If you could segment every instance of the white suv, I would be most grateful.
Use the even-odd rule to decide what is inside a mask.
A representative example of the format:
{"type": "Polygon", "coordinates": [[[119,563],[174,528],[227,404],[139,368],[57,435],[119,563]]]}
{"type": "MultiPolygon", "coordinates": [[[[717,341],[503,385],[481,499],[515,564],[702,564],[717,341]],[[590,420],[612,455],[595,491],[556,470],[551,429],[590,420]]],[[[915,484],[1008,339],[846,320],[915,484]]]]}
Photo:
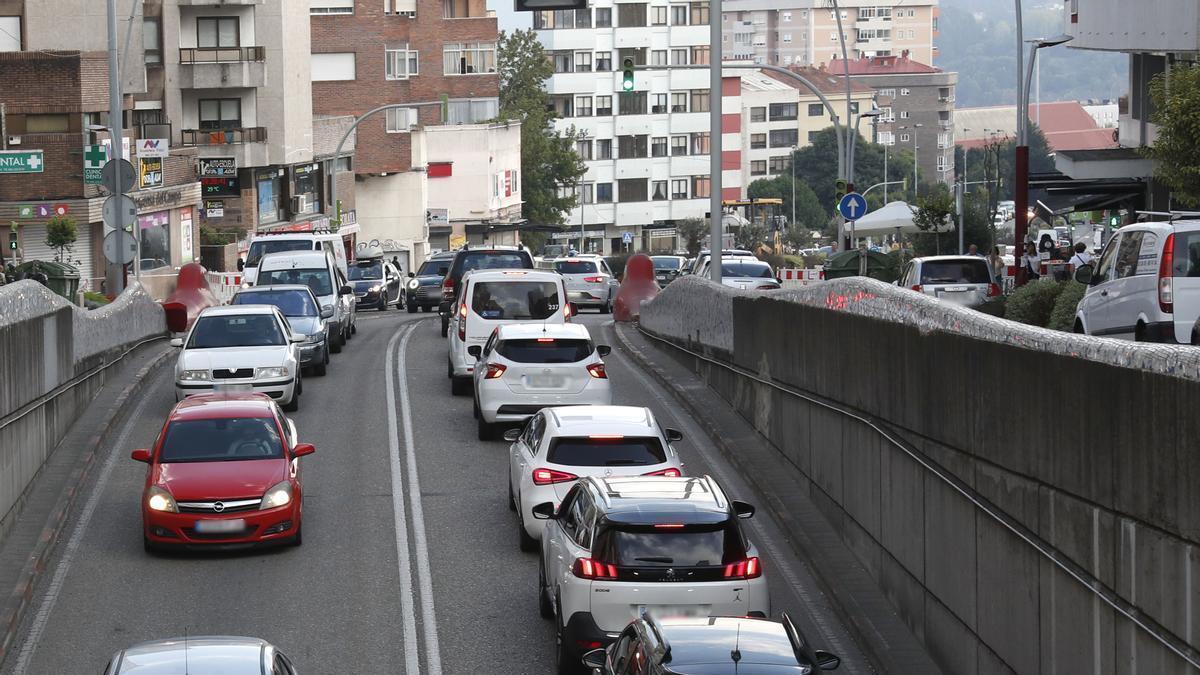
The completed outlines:
{"type": "Polygon", "coordinates": [[[758,553],[742,532],[738,519],[752,517],[755,507],[729,499],[710,477],[667,478],[663,477],[610,478],[587,477],[570,490],[557,510],[549,500],[532,508],[534,517],[547,520],[542,539],[539,575],[539,605],[542,616],[556,619],[557,659],[559,673],[577,673],[582,653],[610,644],[631,620],[651,611],[656,616],[768,616],[770,609],[769,592],[758,553]]]}
{"type": "Polygon", "coordinates": [[[603,358],[611,352],[609,346],[593,344],[587,327],[580,324],[511,324],[497,327],[484,346],[470,345],[467,354],[478,359],[474,366],[475,417],[478,423],[479,440],[490,440],[498,423],[522,422],[543,407],[570,405],[609,405],[613,399],[603,358]]]}
{"type": "Polygon", "coordinates": [[[513,429],[504,435],[510,442],[509,507],[517,511],[520,548],[526,551],[536,550],[545,522],[531,516],[533,506],[546,502],[559,503],[581,477],[683,476],[684,465],[670,442],[682,440],[681,431],[660,427],[649,408],[628,406],[582,406],[546,408],[532,416],[523,429],[513,429]]]}

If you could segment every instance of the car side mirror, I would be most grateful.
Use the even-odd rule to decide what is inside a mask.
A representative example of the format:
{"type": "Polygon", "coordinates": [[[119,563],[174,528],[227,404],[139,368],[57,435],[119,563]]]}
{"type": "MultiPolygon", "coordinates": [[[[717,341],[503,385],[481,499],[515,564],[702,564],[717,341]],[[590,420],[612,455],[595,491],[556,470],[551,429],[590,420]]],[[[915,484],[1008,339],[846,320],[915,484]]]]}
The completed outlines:
{"type": "Polygon", "coordinates": [[[170,346],[175,347],[183,347],[183,338],[171,338],[170,342],[170,346]]]}
{"type": "Polygon", "coordinates": [[[480,358],[482,351],[481,345],[473,345],[468,347],[468,354],[476,358],[480,358]]]}
{"type": "Polygon", "coordinates": [[[1081,266],[1074,271],[1074,280],[1079,283],[1086,285],[1091,285],[1095,277],[1092,265],[1088,264],[1081,266]]]}
{"type": "Polygon", "coordinates": [[[347,285],[343,285],[339,290],[339,295],[343,295],[343,296],[352,294],[353,290],[351,286],[347,285]]]}
{"type": "Polygon", "coordinates": [[[817,663],[815,665],[821,670],[836,670],[840,665],[840,657],[827,651],[817,650],[814,653],[817,663]]]}
{"type": "Polygon", "coordinates": [[[245,266],[245,262],[243,258],[238,258],[237,263],[237,267],[238,271],[244,271],[245,266]]]}
{"type": "Polygon", "coordinates": [[[301,334],[291,333],[289,338],[291,343],[301,343],[306,340],[306,336],[301,334]]]}
{"type": "Polygon", "coordinates": [[[609,356],[611,352],[611,347],[607,345],[597,345],[597,351],[598,355],[603,358],[609,356]]]}
{"type": "Polygon", "coordinates": [[[324,307],[321,311],[320,316],[326,319],[334,317],[334,309],[331,307],[324,307]]]}
{"type": "Polygon", "coordinates": [[[752,518],[756,511],[755,507],[747,502],[736,500],[732,500],[731,505],[738,518],[745,519],[752,518]]]}
{"type": "Polygon", "coordinates": [[[665,433],[666,439],[670,442],[675,442],[682,441],[684,437],[681,431],[671,428],[666,428],[665,433]]]}
{"type": "Polygon", "coordinates": [[[780,277],[776,277],[775,280],[778,284],[782,285],[783,282],[781,278],[780,277]]]}
{"type": "Polygon", "coordinates": [[[415,278],[415,273],[410,271],[407,275],[410,278],[415,278]]]}
{"type": "Polygon", "coordinates": [[[503,437],[504,440],[510,442],[514,442],[518,441],[522,433],[522,429],[509,429],[504,432],[503,437]]]}
{"type": "Polygon", "coordinates": [[[145,463],[149,463],[151,459],[151,452],[147,449],[136,449],[131,452],[131,459],[145,463]]]}
{"type": "Polygon", "coordinates": [[[554,519],[555,515],[555,509],[552,502],[543,502],[532,507],[531,512],[535,518],[541,520],[554,519]]]}
{"type": "Polygon", "coordinates": [[[316,450],[314,445],[307,443],[299,443],[294,446],[292,453],[294,457],[301,457],[314,454],[316,450]]]}
{"type": "Polygon", "coordinates": [[[595,670],[603,671],[607,664],[607,655],[605,649],[601,648],[589,651],[582,656],[582,663],[587,668],[595,670]]]}

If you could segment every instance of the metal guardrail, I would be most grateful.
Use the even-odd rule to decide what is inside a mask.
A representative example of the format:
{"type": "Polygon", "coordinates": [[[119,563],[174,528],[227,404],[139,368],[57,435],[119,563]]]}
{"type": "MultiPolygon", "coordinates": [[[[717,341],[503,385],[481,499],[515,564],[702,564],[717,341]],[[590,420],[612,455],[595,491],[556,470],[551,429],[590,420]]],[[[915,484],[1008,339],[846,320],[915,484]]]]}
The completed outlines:
{"type": "Polygon", "coordinates": [[[249,46],[245,47],[193,48],[180,48],[180,65],[188,65],[207,63],[263,62],[265,58],[265,48],[260,46],[249,46]]]}
{"type": "Polygon", "coordinates": [[[183,146],[200,146],[223,145],[263,142],[267,141],[267,129],[263,127],[248,127],[244,128],[236,128],[205,130],[181,130],[181,141],[183,146]]]}
{"type": "Polygon", "coordinates": [[[871,428],[887,441],[970,502],[979,510],[1008,530],[1105,603],[1194,668],[1200,669],[1200,653],[1171,634],[1154,620],[1127,602],[1099,580],[1065,556],[1026,527],[1007,516],[969,486],[931,461],[892,431],[872,418],[789,386],[783,385],[737,366],[704,355],[646,331],[639,325],[638,332],[651,339],[668,345],[694,357],[782,392],[853,419],[871,428]]]}

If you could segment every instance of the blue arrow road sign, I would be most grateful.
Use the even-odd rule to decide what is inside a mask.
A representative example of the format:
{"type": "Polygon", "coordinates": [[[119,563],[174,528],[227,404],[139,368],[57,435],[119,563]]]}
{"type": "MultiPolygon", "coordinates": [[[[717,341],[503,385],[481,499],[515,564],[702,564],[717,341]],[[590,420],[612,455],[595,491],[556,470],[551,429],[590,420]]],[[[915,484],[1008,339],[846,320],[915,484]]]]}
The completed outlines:
{"type": "Polygon", "coordinates": [[[840,202],[837,209],[846,220],[853,221],[860,219],[867,213],[868,209],[865,198],[860,194],[856,192],[852,192],[845,195],[840,202]]]}

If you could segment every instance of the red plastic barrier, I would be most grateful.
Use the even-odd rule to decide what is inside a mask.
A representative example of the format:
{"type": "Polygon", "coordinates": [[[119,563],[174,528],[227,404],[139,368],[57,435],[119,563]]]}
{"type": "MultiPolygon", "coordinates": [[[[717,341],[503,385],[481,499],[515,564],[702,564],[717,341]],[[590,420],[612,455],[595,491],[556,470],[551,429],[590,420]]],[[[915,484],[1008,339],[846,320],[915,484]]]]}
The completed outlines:
{"type": "Polygon", "coordinates": [[[614,320],[626,322],[634,320],[639,314],[642,303],[655,297],[660,290],[655,279],[653,264],[650,258],[643,254],[638,254],[629,258],[626,264],[624,277],[614,305],[614,320]]]}
{"type": "Polygon", "coordinates": [[[177,287],[174,293],[162,303],[166,316],[168,328],[171,332],[180,333],[188,331],[201,311],[209,307],[218,306],[220,302],[210,289],[205,273],[205,269],[198,263],[188,263],[181,267],[178,276],[177,287]]]}

